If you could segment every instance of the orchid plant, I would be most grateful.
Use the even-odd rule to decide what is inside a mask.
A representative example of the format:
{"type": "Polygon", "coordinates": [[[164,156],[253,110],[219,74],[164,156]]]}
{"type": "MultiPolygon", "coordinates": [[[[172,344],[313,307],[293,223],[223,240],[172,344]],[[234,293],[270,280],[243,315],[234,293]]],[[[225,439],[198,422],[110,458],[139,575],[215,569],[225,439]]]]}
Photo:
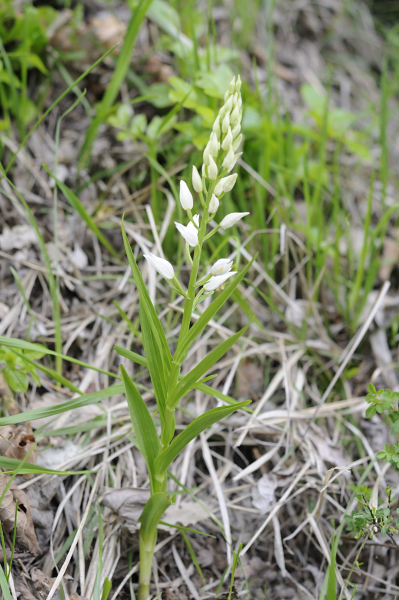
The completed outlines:
{"type": "Polygon", "coordinates": [[[138,600],[145,600],[149,597],[152,563],[157,537],[157,527],[165,510],[173,501],[173,497],[167,493],[168,467],[189,442],[206,429],[235,411],[245,407],[249,402],[237,402],[217,391],[217,396],[225,405],[209,410],[192,421],[182,432],[175,436],[175,411],[182,398],[195,388],[215,396],[215,390],[204,383],[209,379],[203,376],[238,340],[248,326],[224,341],[183,376],[181,371],[190,348],[216,313],[228,299],[245,276],[252,263],[248,263],[240,272],[232,270],[233,260],[221,258],[211,267],[200,273],[203,244],[220,229],[226,231],[249,213],[232,213],[223,218],[218,225],[208,230],[217,213],[220,201],[235,185],[237,174],[230,174],[240,155],[237,151],[242,141],[241,126],[242,112],[241,81],[239,76],[231,81],[203,155],[202,177],[194,165],[192,172],[192,188],[198,195],[201,209],[193,216],[194,198],[186,182],[180,181],[180,202],[188,217],[188,224],[174,223],[185,241],[186,257],[191,270],[187,290],[176,276],[173,265],[164,258],[151,253],[144,255],[148,262],[184,300],[184,309],[180,330],[173,357],[162,326],[150,298],[123,227],[122,231],[126,252],[139,294],[140,318],[145,357],[116,346],[119,354],[148,368],[155,395],[160,422],[160,432],[155,426],[153,418],[135,384],[121,365],[121,370],[129,409],[138,447],[145,459],[148,471],[151,495],[140,517],[141,524],[139,538],[140,566],[138,600]],[[221,290],[192,324],[193,313],[199,303],[214,294],[221,290]],[[222,290],[221,286],[234,277],[222,290]]]}

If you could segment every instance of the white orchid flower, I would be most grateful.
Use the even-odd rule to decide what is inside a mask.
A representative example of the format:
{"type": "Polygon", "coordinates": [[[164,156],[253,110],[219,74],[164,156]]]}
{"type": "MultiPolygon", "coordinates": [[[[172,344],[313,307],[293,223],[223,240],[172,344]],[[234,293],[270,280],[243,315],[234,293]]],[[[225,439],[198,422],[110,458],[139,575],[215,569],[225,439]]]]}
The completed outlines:
{"type": "Polygon", "coordinates": [[[220,259],[216,261],[216,263],[212,266],[211,271],[211,275],[215,276],[219,276],[224,275],[230,271],[233,263],[233,261],[229,259],[220,259]]]}
{"type": "Polygon", "coordinates": [[[217,177],[218,173],[218,169],[216,164],[212,156],[213,155],[209,155],[209,163],[207,167],[207,172],[209,180],[214,181],[217,177]]]}
{"type": "Polygon", "coordinates": [[[193,188],[197,193],[201,193],[203,191],[203,187],[202,180],[196,167],[194,166],[193,165],[192,172],[192,182],[193,188]]]}
{"type": "Polygon", "coordinates": [[[215,194],[213,194],[209,203],[209,208],[208,206],[209,214],[213,214],[216,213],[219,207],[219,201],[215,194]]]}
{"type": "Polygon", "coordinates": [[[169,280],[174,278],[174,269],[172,265],[165,259],[157,256],[151,253],[143,255],[152,265],[161,276],[169,280]]]}
{"type": "Polygon", "coordinates": [[[222,275],[216,276],[212,276],[210,280],[204,285],[204,289],[209,292],[214,290],[224,283],[227,279],[236,274],[236,272],[231,271],[222,275]]]}
{"type": "Polygon", "coordinates": [[[222,193],[226,193],[230,191],[234,186],[237,178],[237,174],[235,172],[235,174],[222,178],[215,187],[214,192],[216,196],[220,196],[222,193]]]}
{"type": "Polygon", "coordinates": [[[243,212],[241,213],[231,213],[224,217],[220,224],[221,229],[225,230],[233,226],[234,225],[244,217],[251,213],[247,212],[243,212]]]}
{"type": "Polygon", "coordinates": [[[180,201],[181,205],[184,210],[191,210],[193,207],[193,197],[185,181],[181,180],[180,183],[180,195],[179,193],[180,201]]]}
{"type": "MultiPolygon", "coordinates": [[[[191,246],[194,247],[198,245],[198,230],[192,222],[189,222],[187,226],[185,226],[179,223],[175,222],[175,225],[178,230],[187,243],[191,246]]],[[[193,219],[197,226],[199,223],[199,215],[194,215],[193,219]]]]}
{"type": "Polygon", "coordinates": [[[222,149],[225,151],[227,151],[231,146],[233,141],[233,137],[232,132],[230,127],[229,125],[227,132],[227,133],[221,145],[222,149]]]}

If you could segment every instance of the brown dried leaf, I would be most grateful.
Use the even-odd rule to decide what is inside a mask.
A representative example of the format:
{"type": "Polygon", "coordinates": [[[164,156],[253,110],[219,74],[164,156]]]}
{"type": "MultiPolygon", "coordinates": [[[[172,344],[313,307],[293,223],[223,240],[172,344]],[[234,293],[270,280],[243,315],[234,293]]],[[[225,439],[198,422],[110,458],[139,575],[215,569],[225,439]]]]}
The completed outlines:
{"type": "Polygon", "coordinates": [[[16,427],[15,428],[10,439],[9,440],[10,444],[4,455],[8,457],[17,459],[18,460],[23,460],[30,451],[30,453],[27,462],[32,463],[36,463],[36,449],[31,450],[35,443],[35,438],[31,427],[29,423],[25,423],[16,427]]]}
{"type": "Polygon", "coordinates": [[[15,588],[16,586],[16,591],[19,592],[19,600],[37,600],[36,596],[33,595],[22,578],[20,578],[16,581],[15,588]]]}
{"type": "Polygon", "coordinates": [[[30,573],[33,584],[35,589],[39,592],[44,592],[48,593],[52,587],[52,586],[56,578],[51,578],[46,576],[40,569],[36,568],[32,568],[30,573]]]}
{"type": "Polygon", "coordinates": [[[4,378],[4,374],[0,373],[0,403],[13,415],[15,411],[15,402],[14,395],[11,390],[4,378]]]}
{"type": "Polygon", "coordinates": [[[144,507],[150,496],[149,490],[144,490],[137,488],[125,488],[121,489],[114,489],[106,493],[103,498],[102,503],[120,516],[132,521],[136,523],[141,515],[144,507]]]}
{"type": "MultiPolygon", "coordinates": [[[[16,544],[20,547],[29,551],[32,555],[37,556],[41,551],[36,536],[31,514],[30,504],[26,494],[15,486],[11,485],[6,491],[0,506],[0,520],[4,529],[9,533],[13,532],[14,528],[16,503],[18,500],[18,508],[16,516],[16,544]]],[[[0,495],[2,495],[10,479],[8,475],[0,474],[0,495]]]]}

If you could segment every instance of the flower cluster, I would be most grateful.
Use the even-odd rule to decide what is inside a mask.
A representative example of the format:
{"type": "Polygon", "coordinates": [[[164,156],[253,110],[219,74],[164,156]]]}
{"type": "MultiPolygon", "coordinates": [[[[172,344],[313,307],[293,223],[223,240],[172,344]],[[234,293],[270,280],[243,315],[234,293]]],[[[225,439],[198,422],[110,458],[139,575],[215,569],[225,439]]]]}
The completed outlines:
{"type": "MultiPolygon", "coordinates": [[[[201,170],[202,176],[194,165],[192,171],[192,188],[198,195],[203,208],[202,215],[191,213],[194,206],[194,198],[186,182],[182,180],[180,184],[180,192],[179,197],[182,208],[187,212],[188,220],[187,225],[175,222],[175,226],[186,242],[186,251],[188,260],[192,265],[191,249],[194,249],[194,260],[199,261],[203,242],[219,230],[225,230],[232,227],[249,212],[231,213],[224,217],[218,225],[210,232],[206,234],[206,227],[213,219],[219,208],[221,198],[233,188],[236,182],[237,174],[228,175],[234,167],[241,153],[236,153],[242,141],[241,126],[242,114],[241,81],[239,76],[231,81],[224,98],[224,103],[215,119],[210,137],[203,153],[203,165],[201,170]]],[[[202,287],[202,292],[212,293],[231,276],[236,272],[231,270],[233,262],[228,259],[220,259],[213,266],[209,274],[200,281],[195,283],[195,287],[202,287]]],[[[144,256],[155,268],[180,293],[184,293],[174,274],[173,267],[169,262],[150,253],[144,256]]]]}

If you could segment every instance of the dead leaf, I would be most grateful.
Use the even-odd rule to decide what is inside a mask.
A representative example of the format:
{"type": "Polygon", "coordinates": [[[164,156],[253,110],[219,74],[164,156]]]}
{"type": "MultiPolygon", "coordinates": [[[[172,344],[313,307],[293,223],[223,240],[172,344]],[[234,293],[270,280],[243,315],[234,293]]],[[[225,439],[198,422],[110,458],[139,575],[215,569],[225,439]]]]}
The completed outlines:
{"type": "MultiPolygon", "coordinates": [[[[173,504],[168,507],[162,518],[163,521],[172,525],[180,525],[184,527],[188,527],[208,518],[208,514],[202,506],[196,502],[192,501],[182,501],[179,505],[173,504]]],[[[173,528],[162,525],[159,528],[165,531],[174,531],[174,528],[173,528]]]]}
{"type": "MultiPolygon", "coordinates": [[[[15,410],[15,402],[14,395],[4,378],[3,374],[0,372],[0,403],[6,408],[9,413],[14,414],[15,410]]],[[[1,313],[0,318],[1,320],[1,313]]]]}
{"type": "Polygon", "coordinates": [[[88,600],[88,598],[81,596],[76,593],[74,593],[70,596],[70,600],[88,600]]]}
{"type": "Polygon", "coordinates": [[[0,236],[0,249],[6,252],[17,249],[26,249],[29,245],[37,243],[36,236],[32,228],[27,225],[17,225],[11,229],[5,226],[1,235],[0,236]]]}
{"type": "Polygon", "coordinates": [[[37,600],[36,596],[33,595],[22,578],[18,578],[15,583],[16,591],[19,592],[19,600],[37,600]]]}
{"type": "Polygon", "coordinates": [[[244,359],[237,370],[238,386],[237,394],[239,398],[246,397],[252,397],[251,391],[255,392],[255,393],[259,391],[263,384],[264,378],[264,369],[253,361],[248,359],[244,359]]]}
{"type": "Polygon", "coordinates": [[[274,505],[276,500],[275,497],[275,491],[279,486],[283,485],[273,473],[265,473],[259,480],[256,488],[253,489],[252,498],[252,505],[259,510],[262,515],[268,512],[274,505]]]}
{"type": "MultiPolygon", "coordinates": [[[[21,490],[12,484],[6,491],[0,506],[0,520],[4,529],[9,533],[14,532],[15,514],[16,513],[16,543],[18,546],[29,551],[32,555],[37,556],[41,551],[36,536],[32,520],[30,504],[26,494],[21,490]],[[18,507],[17,514],[16,512],[16,503],[18,500],[18,507]]],[[[3,493],[10,479],[9,475],[0,474],[0,495],[3,493]]]]}
{"type": "Polygon", "coordinates": [[[108,507],[118,515],[136,523],[141,515],[144,507],[150,496],[150,491],[137,488],[125,488],[121,489],[113,489],[105,494],[101,503],[108,507]]]}
{"type": "Polygon", "coordinates": [[[123,42],[126,31],[126,25],[120,21],[117,17],[106,11],[100,11],[89,23],[89,27],[91,32],[99,41],[103,45],[108,49],[112,47],[116,44],[119,44],[119,48],[115,48],[114,53],[120,53],[120,46],[123,42]]]}
{"type": "Polygon", "coordinates": [[[56,578],[51,578],[46,576],[40,569],[36,568],[32,568],[30,572],[32,582],[35,589],[39,592],[44,592],[48,593],[52,587],[54,582],[56,578]]]}
{"type": "Polygon", "coordinates": [[[9,445],[4,455],[10,458],[14,458],[18,460],[22,460],[29,454],[27,462],[35,464],[36,460],[35,439],[30,423],[24,423],[15,427],[11,437],[8,439],[9,445]]]}

